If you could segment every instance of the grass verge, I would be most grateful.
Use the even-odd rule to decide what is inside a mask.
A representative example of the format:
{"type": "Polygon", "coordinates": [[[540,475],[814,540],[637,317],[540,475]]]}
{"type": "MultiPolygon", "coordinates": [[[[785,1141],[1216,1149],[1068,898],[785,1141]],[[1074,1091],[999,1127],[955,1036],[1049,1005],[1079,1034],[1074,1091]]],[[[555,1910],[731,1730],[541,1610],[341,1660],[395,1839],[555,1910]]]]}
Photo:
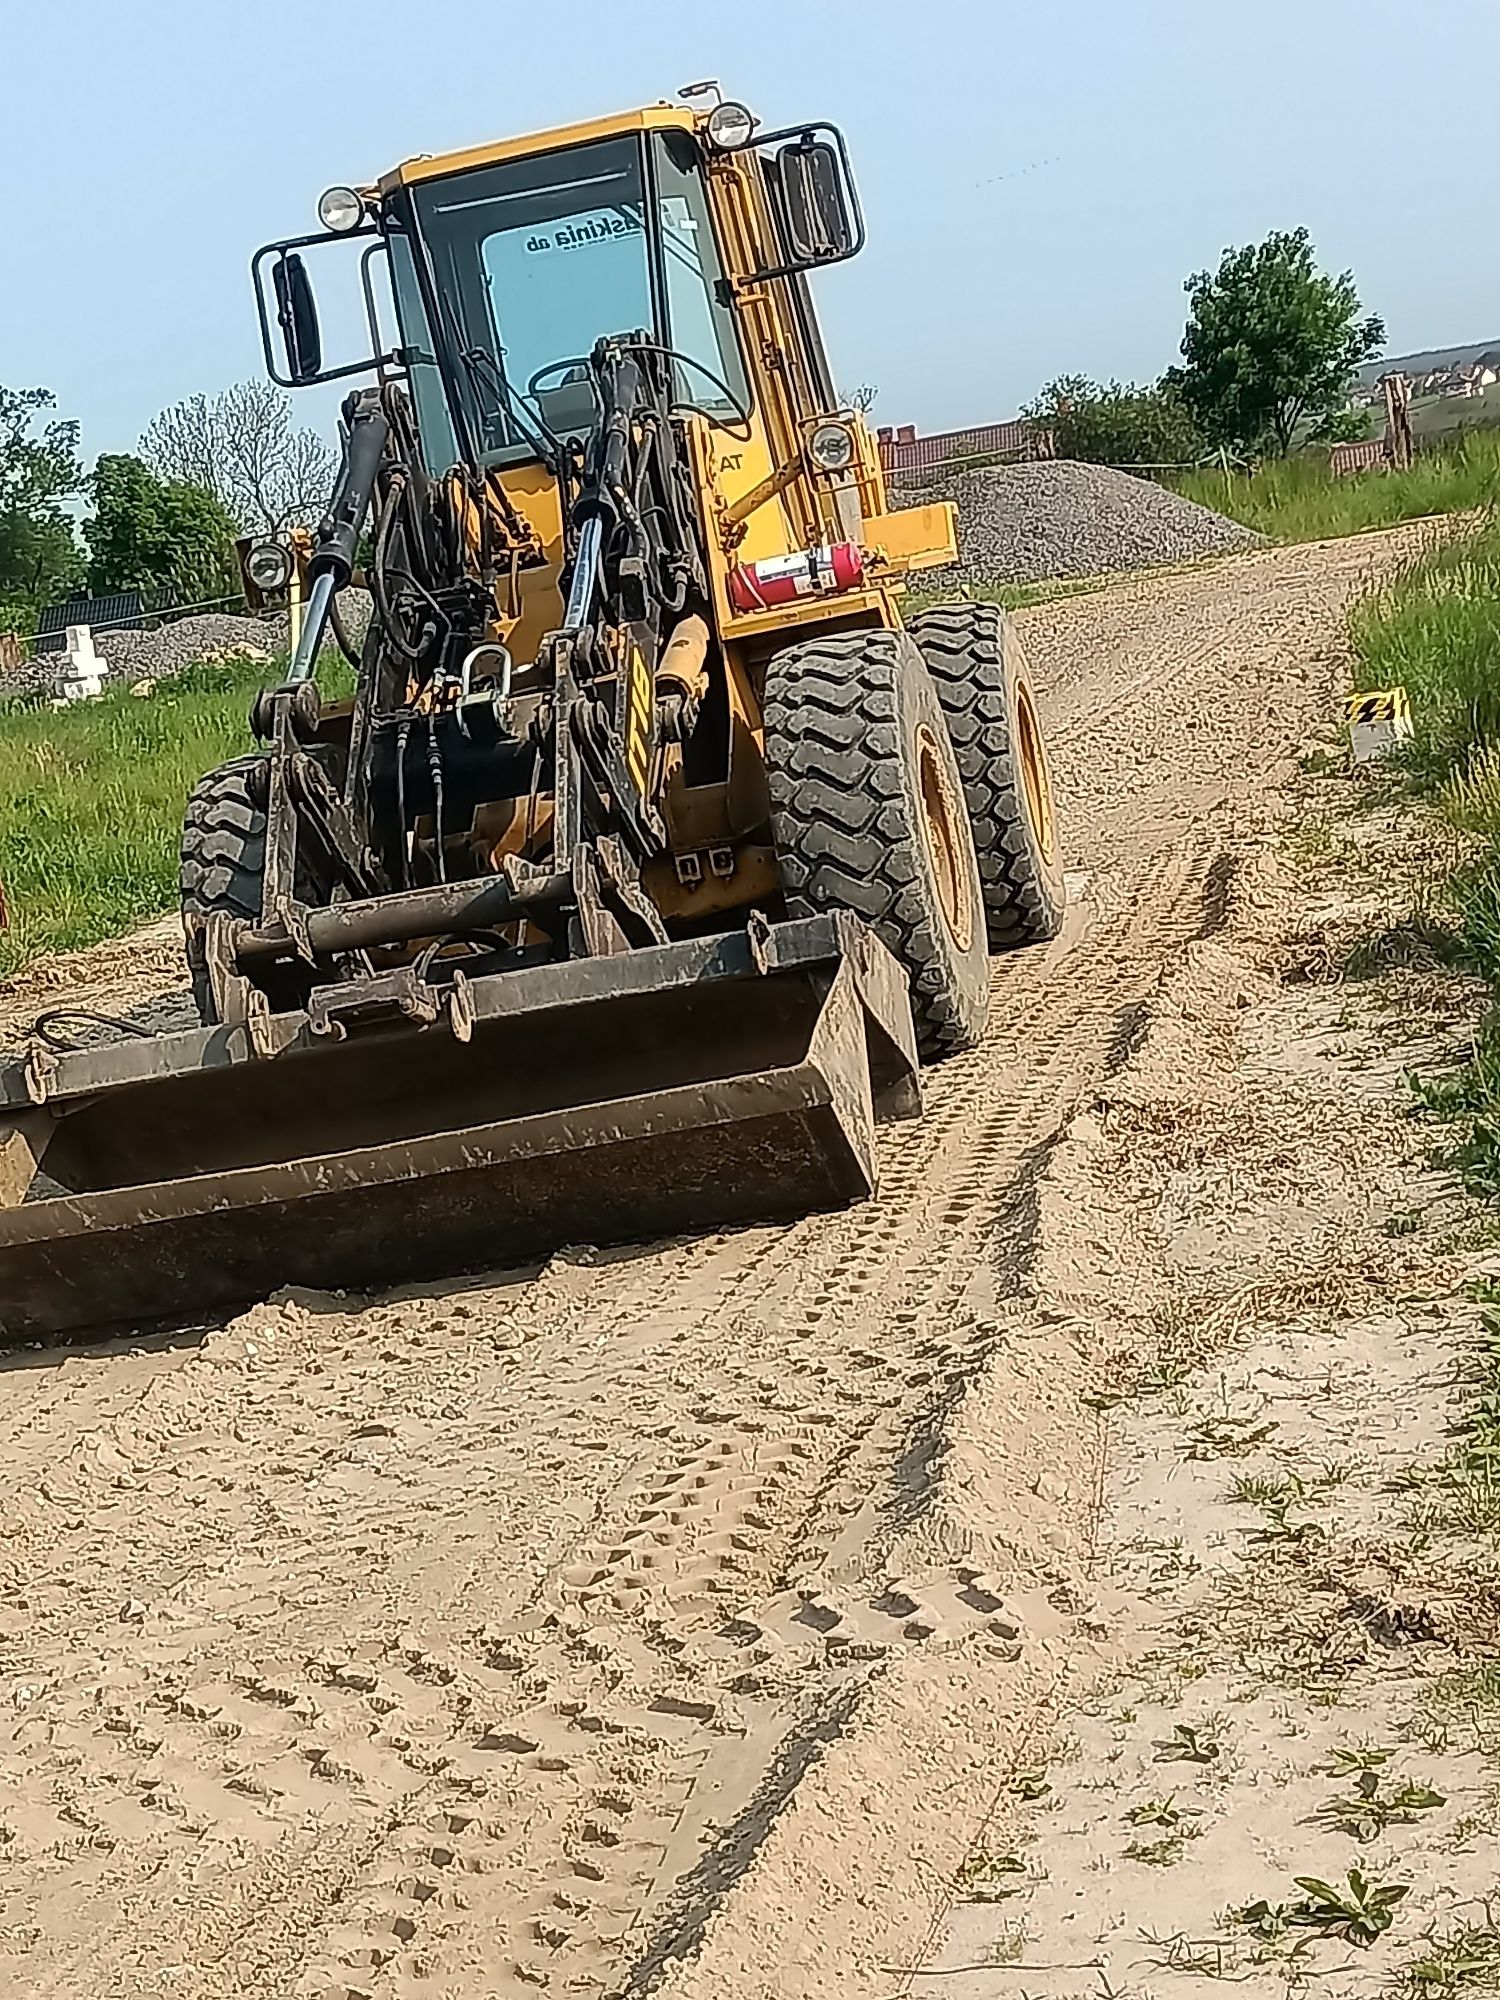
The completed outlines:
{"type": "Polygon", "coordinates": [[[251,697],[269,676],[264,659],[202,665],[157,683],[149,698],[112,686],[101,699],[60,710],[17,704],[0,706],[0,873],[9,906],[10,929],[0,934],[0,974],[13,972],[40,952],[80,948],[113,937],[176,905],[179,837],[184,803],[193,784],[209,768],[252,747],[247,721],[251,697]]]}
{"type": "Polygon", "coordinates": [[[1403,757],[1406,782],[1450,834],[1458,859],[1440,894],[1449,930],[1446,945],[1433,955],[1479,977],[1490,989],[1491,1001],[1464,1065],[1445,1078],[1418,1086],[1428,1110],[1451,1123],[1455,1141],[1442,1157],[1472,1192],[1488,1199],[1500,1198],[1500,512],[1491,511],[1476,525],[1429,549],[1353,609],[1350,622],[1358,686],[1371,689],[1407,688],[1416,732],[1403,757]]]}
{"type": "Polygon", "coordinates": [[[1429,516],[1489,507],[1500,500],[1500,433],[1477,430],[1463,434],[1454,444],[1422,455],[1410,470],[1334,478],[1323,457],[1297,457],[1266,465],[1252,475],[1205,470],[1176,476],[1169,482],[1176,491],[1275,540],[1293,542],[1328,539],[1429,516]]]}

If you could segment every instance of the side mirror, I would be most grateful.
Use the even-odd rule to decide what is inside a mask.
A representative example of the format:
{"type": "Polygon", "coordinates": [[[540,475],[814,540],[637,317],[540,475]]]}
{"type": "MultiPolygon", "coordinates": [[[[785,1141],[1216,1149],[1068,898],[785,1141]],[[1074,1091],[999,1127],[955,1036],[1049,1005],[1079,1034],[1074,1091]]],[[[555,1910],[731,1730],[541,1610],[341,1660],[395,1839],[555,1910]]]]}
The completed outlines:
{"type": "Polygon", "coordinates": [[[368,265],[372,252],[385,253],[385,244],[378,240],[378,225],[371,222],[338,235],[327,231],[277,241],[258,248],[251,262],[251,277],[267,374],[278,387],[289,389],[381,371],[400,360],[399,354],[382,349],[368,265]],[[372,346],[368,357],[325,368],[317,306],[302,252],[315,250],[345,255],[363,239],[361,275],[372,346]]]}
{"type": "Polygon", "coordinates": [[[304,261],[297,252],[285,252],[275,263],[272,272],[278,319],[282,332],[289,378],[297,385],[308,382],[318,377],[322,360],[321,335],[316,304],[304,261]]]}
{"type": "Polygon", "coordinates": [[[834,144],[806,135],[780,148],[774,156],[787,261],[795,267],[804,268],[847,258],[859,248],[861,238],[845,164],[834,144]]]}

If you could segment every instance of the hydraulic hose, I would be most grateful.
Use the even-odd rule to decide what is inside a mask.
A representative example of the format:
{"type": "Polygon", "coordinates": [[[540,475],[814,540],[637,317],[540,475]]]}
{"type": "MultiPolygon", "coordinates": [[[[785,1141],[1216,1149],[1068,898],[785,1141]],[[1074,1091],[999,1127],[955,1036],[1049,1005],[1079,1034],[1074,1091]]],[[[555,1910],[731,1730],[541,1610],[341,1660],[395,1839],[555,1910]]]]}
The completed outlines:
{"type": "Polygon", "coordinates": [[[367,391],[347,404],[349,430],[343,460],[328,509],[319,525],[309,569],[312,584],[307,613],[287,678],[288,684],[310,680],[327,631],[335,594],[351,581],[360,537],[391,429],[376,391],[367,391]]]}

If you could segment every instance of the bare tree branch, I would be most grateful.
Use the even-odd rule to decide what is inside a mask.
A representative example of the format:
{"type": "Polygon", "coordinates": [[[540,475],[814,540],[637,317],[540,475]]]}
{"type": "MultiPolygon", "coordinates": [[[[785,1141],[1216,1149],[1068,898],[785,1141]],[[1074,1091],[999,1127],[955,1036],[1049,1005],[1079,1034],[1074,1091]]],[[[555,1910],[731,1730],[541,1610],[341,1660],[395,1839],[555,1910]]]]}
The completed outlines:
{"type": "Polygon", "coordinates": [[[213,396],[193,395],[163,410],[140,437],[140,457],[162,477],[189,481],[214,493],[243,532],[272,533],[315,519],[325,508],[337,465],[332,452],[314,430],[292,427],[290,397],[267,382],[247,380],[213,396]]]}

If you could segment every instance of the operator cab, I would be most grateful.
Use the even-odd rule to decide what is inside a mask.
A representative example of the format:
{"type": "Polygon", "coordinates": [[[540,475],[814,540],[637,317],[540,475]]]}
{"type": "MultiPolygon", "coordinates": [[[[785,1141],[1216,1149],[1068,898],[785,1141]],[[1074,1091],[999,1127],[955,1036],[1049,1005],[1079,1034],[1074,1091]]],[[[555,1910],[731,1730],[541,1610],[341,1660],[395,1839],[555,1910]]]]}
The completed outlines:
{"type": "Polygon", "coordinates": [[[362,274],[373,352],[357,364],[327,368],[302,249],[330,243],[330,235],[287,239],[257,252],[254,271],[268,371],[284,387],[371,372],[407,380],[416,412],[423,461],[435,477],[458,465],[486,469],[555,462],[567,440],[588,436],[599,412],[588,360],[601,338],[632,336],[660,344],[675,407],[736,428],[751,420],[760,357],[745,354],[734,285],[785,280],[790,290],[815,403],[836,402],[802,274],[856,254],[864,236],[841,134],[817,123],[760,135],[744,107],[722,101],[706,116],[668,105],[560,133],[406,163],[375,186],[329,190],[319,213],[332,237],[369,238],[362,274]],[[748,199],[734,212],[774,218],[766,241],[719,241],[728,212],[708,183],[719,167],[744,173],[748,199]],[[399,339],[388,349],[380,330],[371,268],[386,262],[399,339]],[[264,278],[268,261],[287,372],[273,349],[264,278]]]}
{"type": "Polygon", "coordinates": [[[537,456],[540,445],[589,432],[597,414],[588,358],[600,338],[646,329],[671,353],[677,402],[729,420],[747,414],[748,387],[693,135],[680,129],[619,136],[416,182],[390,205],[388,233],[397,310],[428,467],[436,474],[461,456],[437,360],[433,321],[443,311],[457,368],[456,384],[484,465],[506,465],[537,456]]]}

